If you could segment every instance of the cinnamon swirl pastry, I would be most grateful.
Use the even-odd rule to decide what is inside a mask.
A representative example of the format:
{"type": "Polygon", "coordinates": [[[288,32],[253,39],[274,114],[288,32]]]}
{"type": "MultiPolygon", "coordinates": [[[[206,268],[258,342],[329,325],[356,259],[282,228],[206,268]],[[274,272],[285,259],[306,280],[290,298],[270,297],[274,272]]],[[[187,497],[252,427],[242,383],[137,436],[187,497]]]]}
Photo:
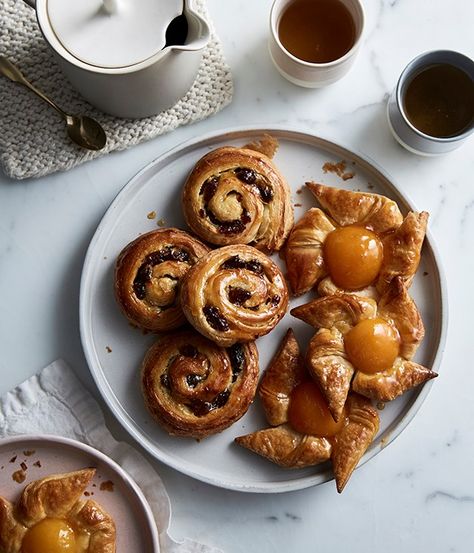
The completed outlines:
{"type": "Polygon", "coordinates": [[[234,345],[228,348],[221,347],[194,331],[190,330],[164,336],[150,348],[144,359],[142,367],[142,391],[147,408],[151,414],[169,434],[174,435],[202,438],[222,431],[244,415],[255,395],[259,373],[257,348],[253,342],[234,345]]]}
{"type": "Polygon", "coordinates": [[[189,271],[183,281],[181,291],[181,304],[186,318],[200,333],[222,346],[230,346],[235,343],[251,341],[270,332],[285,314],[288,304],[288,292],[282,273],[273,261],[263,253],[250,246],[239,245],[225,247],[212,251],[199,260],[189,271]]]}
{"type": "Polygon", "coordinates": [[[175,329],[186,322],[179,300],[179,292],[181,280],[195,262],[210,250],[205,245],[182,230],[171,228],[167,228],[149,232],[139,237],[126,246],[119,255],[115,267],[115,295],[122,312],[133,325],[154,332],[175,329]]]}
{"type": "Polygon", "coordinates": [[[186,220],[191,229],[202,239],[215,245],[248,244],[268,253],[281,249],[293,224],[293,211],[288,184],[269,157],[263,153],[249,148],[222,147],[212,151],[199,160],[186,181],[183,192],[183,207],[186,220]]]}
{"type": "Polygon", "coordinates": [[[73,551],[77,553],[116,553],[116,532],[114,520],[94,501],[80,499],[95,474],[95,469],[89,468],[69,473],[52,475],[40,480],[34,481],[25,487],[16,506],[0,497],[0,553],[57,553],[73,551]]]}

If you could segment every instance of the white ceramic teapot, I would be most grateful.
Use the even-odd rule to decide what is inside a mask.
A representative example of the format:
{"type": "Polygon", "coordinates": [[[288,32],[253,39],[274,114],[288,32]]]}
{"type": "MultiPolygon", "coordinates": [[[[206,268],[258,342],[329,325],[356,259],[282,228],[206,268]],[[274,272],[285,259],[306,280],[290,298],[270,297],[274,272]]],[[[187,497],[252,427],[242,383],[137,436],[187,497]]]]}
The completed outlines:
{"type": "Polygon", "coordinates": [[[187,92],[195,79],[204,49],[209,40],[210,31],[207,23],[192,7],[192,0],[83,0],[71,2],[62,0],[24,0],[36,10],[38,23],[45,39],[54,51],[62,69],[74,87],[92,104],[105,112],[121,117],[140,118],[152,115],[170,107],[187,92]]]}

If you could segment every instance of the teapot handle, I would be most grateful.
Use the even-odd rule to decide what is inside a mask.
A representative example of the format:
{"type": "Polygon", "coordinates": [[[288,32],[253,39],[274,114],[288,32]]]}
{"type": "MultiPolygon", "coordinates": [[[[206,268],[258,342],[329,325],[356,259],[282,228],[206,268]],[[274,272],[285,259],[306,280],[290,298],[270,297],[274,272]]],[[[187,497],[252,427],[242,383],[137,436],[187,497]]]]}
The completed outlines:
{"type": "Polygon", "coordinates": [[[25,3],[31,7],[35,9],[36,7],[36,0],[24,0],[25,3]]]}

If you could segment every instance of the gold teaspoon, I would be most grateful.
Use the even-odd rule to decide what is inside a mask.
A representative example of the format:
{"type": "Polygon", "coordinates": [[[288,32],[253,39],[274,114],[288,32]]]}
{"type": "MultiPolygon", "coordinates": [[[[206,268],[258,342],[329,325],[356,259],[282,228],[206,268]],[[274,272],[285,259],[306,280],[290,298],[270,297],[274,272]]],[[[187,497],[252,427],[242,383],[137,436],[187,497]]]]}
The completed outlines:
{"type": "Polygon", "coordinates": [[[91,150],[101,150],[106,144],[107,138],[104,130],[100,124],[92,118],[85,116],[70,115],[66,113],[42,92],[35,87],[27,80],[19,69],[11,62],[6,58],[0,55],[0,73],[11,80],[28,88],[62,115],[66,122],[68,135],[73,142],[82,147],[91,150]]]}

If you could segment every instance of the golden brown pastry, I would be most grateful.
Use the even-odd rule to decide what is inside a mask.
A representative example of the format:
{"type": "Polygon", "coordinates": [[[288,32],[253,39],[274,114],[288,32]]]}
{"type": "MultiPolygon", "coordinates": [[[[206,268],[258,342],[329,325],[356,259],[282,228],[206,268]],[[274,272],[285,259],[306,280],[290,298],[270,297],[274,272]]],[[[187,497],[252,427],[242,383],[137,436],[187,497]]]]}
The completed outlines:
{"type": "Polygon", "coordinates": [[[395,277],[377,306],[373,300],[351,294],[341,294],[319,298],[292,310],[292,314],[310,324],[319,330],[310,343],[306,359],[308,370],[319,385],[328,403],[335,420],[340,419],[342,406],[351,386],[353,390],[367,397],[381,401],[391,400],[417,385],[437,376],[433,371],[410,361],[424,336],[424,327],[415,303],[408,293],[403,278],[395,277]]]}
{"type": "Polygon", "coordinates": [[[187,320],[201,333],[220,345],[229,346],[237,342],[248,342],[266,334],[274,328],[285,314],[288,303],[288,292],[282,273],[273,261],[263,253],[250,246],[242,245],[224,247],[212,251],[199,260],[189,271],[183,281],[181,291],[181,304],[187,320]]]}
{"type": "Polygon", "coordinates": [[[381,268],[376,284],[377,290],[380,294],[384,294],[393,279],[397,276],[402,276],[407,287],[409,287],[418,268],[421,255],[421,248],[424,240],[429,214],[425,212],[418,213],[410,212],[398,228],[383,239],[383,260],[381,268]]]}
{"type": "Polygon", "coordinates": [[[331,453],[331,443],[325,438],[317,437],[303,434],[292,429],[290,425],[282,424],[279,426],[260,430],[253,433],[235,438],[236,443],[252,451],[285,468],[302,468],[315,465],[330,459],[331,453]]]}
{"type": "MultiPolygon", "coordinates": [[[[270,158],[263,153],[249,148],[222,147],[212,151],[199,160],[186,181],[183,192],[183,207],[186,220],[191,229],[202,239],[216,245],[249,244],[267,253],[280,250],[284,243],[293,224],[293,211],[289,186],[270,158]]],[[[255,148],[260,144],[260,149],[272,153],[272,148],[265,142],[249,145],[255,148]]]]}
{"type": "Polygon", "coordinates": [[[298,345],[292,333],[288,333],[285,337],[276,356],[272,361],[264,376],[266,380],[266,389],[273,391],[264,395],[265,399],[264,408],[267,418],[277,413],[280,424],[271,428],[263,429],[235,439],[236,443],[256,453],[285,468],[298,468],[312,466],[331,459],[333,466],[338,491],[341,492],[360,459],[367,449],[378,431],[379,423],[378,414],[367,398],[350,393],[339,422],[334,422],[327,405],[317,385],[307,376],[301,374],[298,345]],[[285,401],[281,401],[278,392],[279,385],[285,401]],[[281,372],[274,370],[277,366],[281,367],[281,372]],[[284,364],[286,357],[291,362],[284,364]]]}
{"type": "Polygon", "coordinates": [[[381,234],[395,230],[402,224],[403,217],[396,203],[388,198],[377,194],[346,190],[307,181],[306,185],[314,195],[322,207],[339,226],[345,226],[357,224],[365,226],[377,233],[381,234]]]}
{"type": "Polygon", "coordinates": [[[284,252],[287,269],[287,278],[294,295],[300,295],[310,290],[327,272],[324,265],[323,250],[323,244],[328,234],[336,228],[322,211],[317,208],[312,208],[306,212],[302,218],[296,223],[289,235],[284,252]]]}
{"type": "Polygon", "coordinates": [[[58,553],[74,551],[74,553],[115,553],[116,531],[113,519],[94,501],[80,499],[95,474],[95,469],[88,468],[70,473],[53,475],[33,482],[25,487],[16,506],[0,497],[0,553],[58,553]]]}
{"type": "Polygon", "coordinates": [[[300,354],[299,347],[292,329],[289,329],[281,343],[279,348],[266,370],[260,382],[259,389],[259,396],[268,421],[273,427],[281,424],[287,420],[287,411],[290,399],[291,392],[295,386],[301,382],[305,377],[304,360],[300,354]]]}
{"type": "Polygon", "coordinates": [[[378,299],[386,290],[392,280],[397,276],[402,278],[409,287],[419,264],[422,244],[425,236],[428,214],[410,212],[404,220],[395,201],[380,195],[339,189],[314,183],[306,183],[325,211],[314,208],[309,210],[295,226],[290,234],[285,251],[289,283],[294,294],[304,293],[318,284],[318,293],[323,296],[338,293],[357,293],[378,299]]]}
{"type": "Polygon", "coordinates": [[[244,415],[254,398],[258,381],[259,372],[257,348],[253,342],[234,345],[228,348],[222,348],[191,329],[164,336],[149,349],[142,364],[142,392],[147,407],[151,414],[169,434],[202,438],[222,431],[244,415]]]}
{"type": "Polygon", "coordinates": [[[179,300],[179,292],[181,280],[193,264],[210,250],[206,246],[182,230],[171,228],[152,231],[140,236],[125,247],[117,258],[115,269],[115,295],[122,312],[133,325],[153,332],[171,330],[180,326],[186,322],[179,300]]]}
{"type": "Polygon", "coordinates": [[[333,445],[331,458],[338,492],[341,493],[361,458],[372,442],[379,429],[379,417],[376,410],[367,399],[359,395],[351,393],[348,397],[346,406],[347,414],[347,419],[342,429],[337,435],[333,445]]]}

